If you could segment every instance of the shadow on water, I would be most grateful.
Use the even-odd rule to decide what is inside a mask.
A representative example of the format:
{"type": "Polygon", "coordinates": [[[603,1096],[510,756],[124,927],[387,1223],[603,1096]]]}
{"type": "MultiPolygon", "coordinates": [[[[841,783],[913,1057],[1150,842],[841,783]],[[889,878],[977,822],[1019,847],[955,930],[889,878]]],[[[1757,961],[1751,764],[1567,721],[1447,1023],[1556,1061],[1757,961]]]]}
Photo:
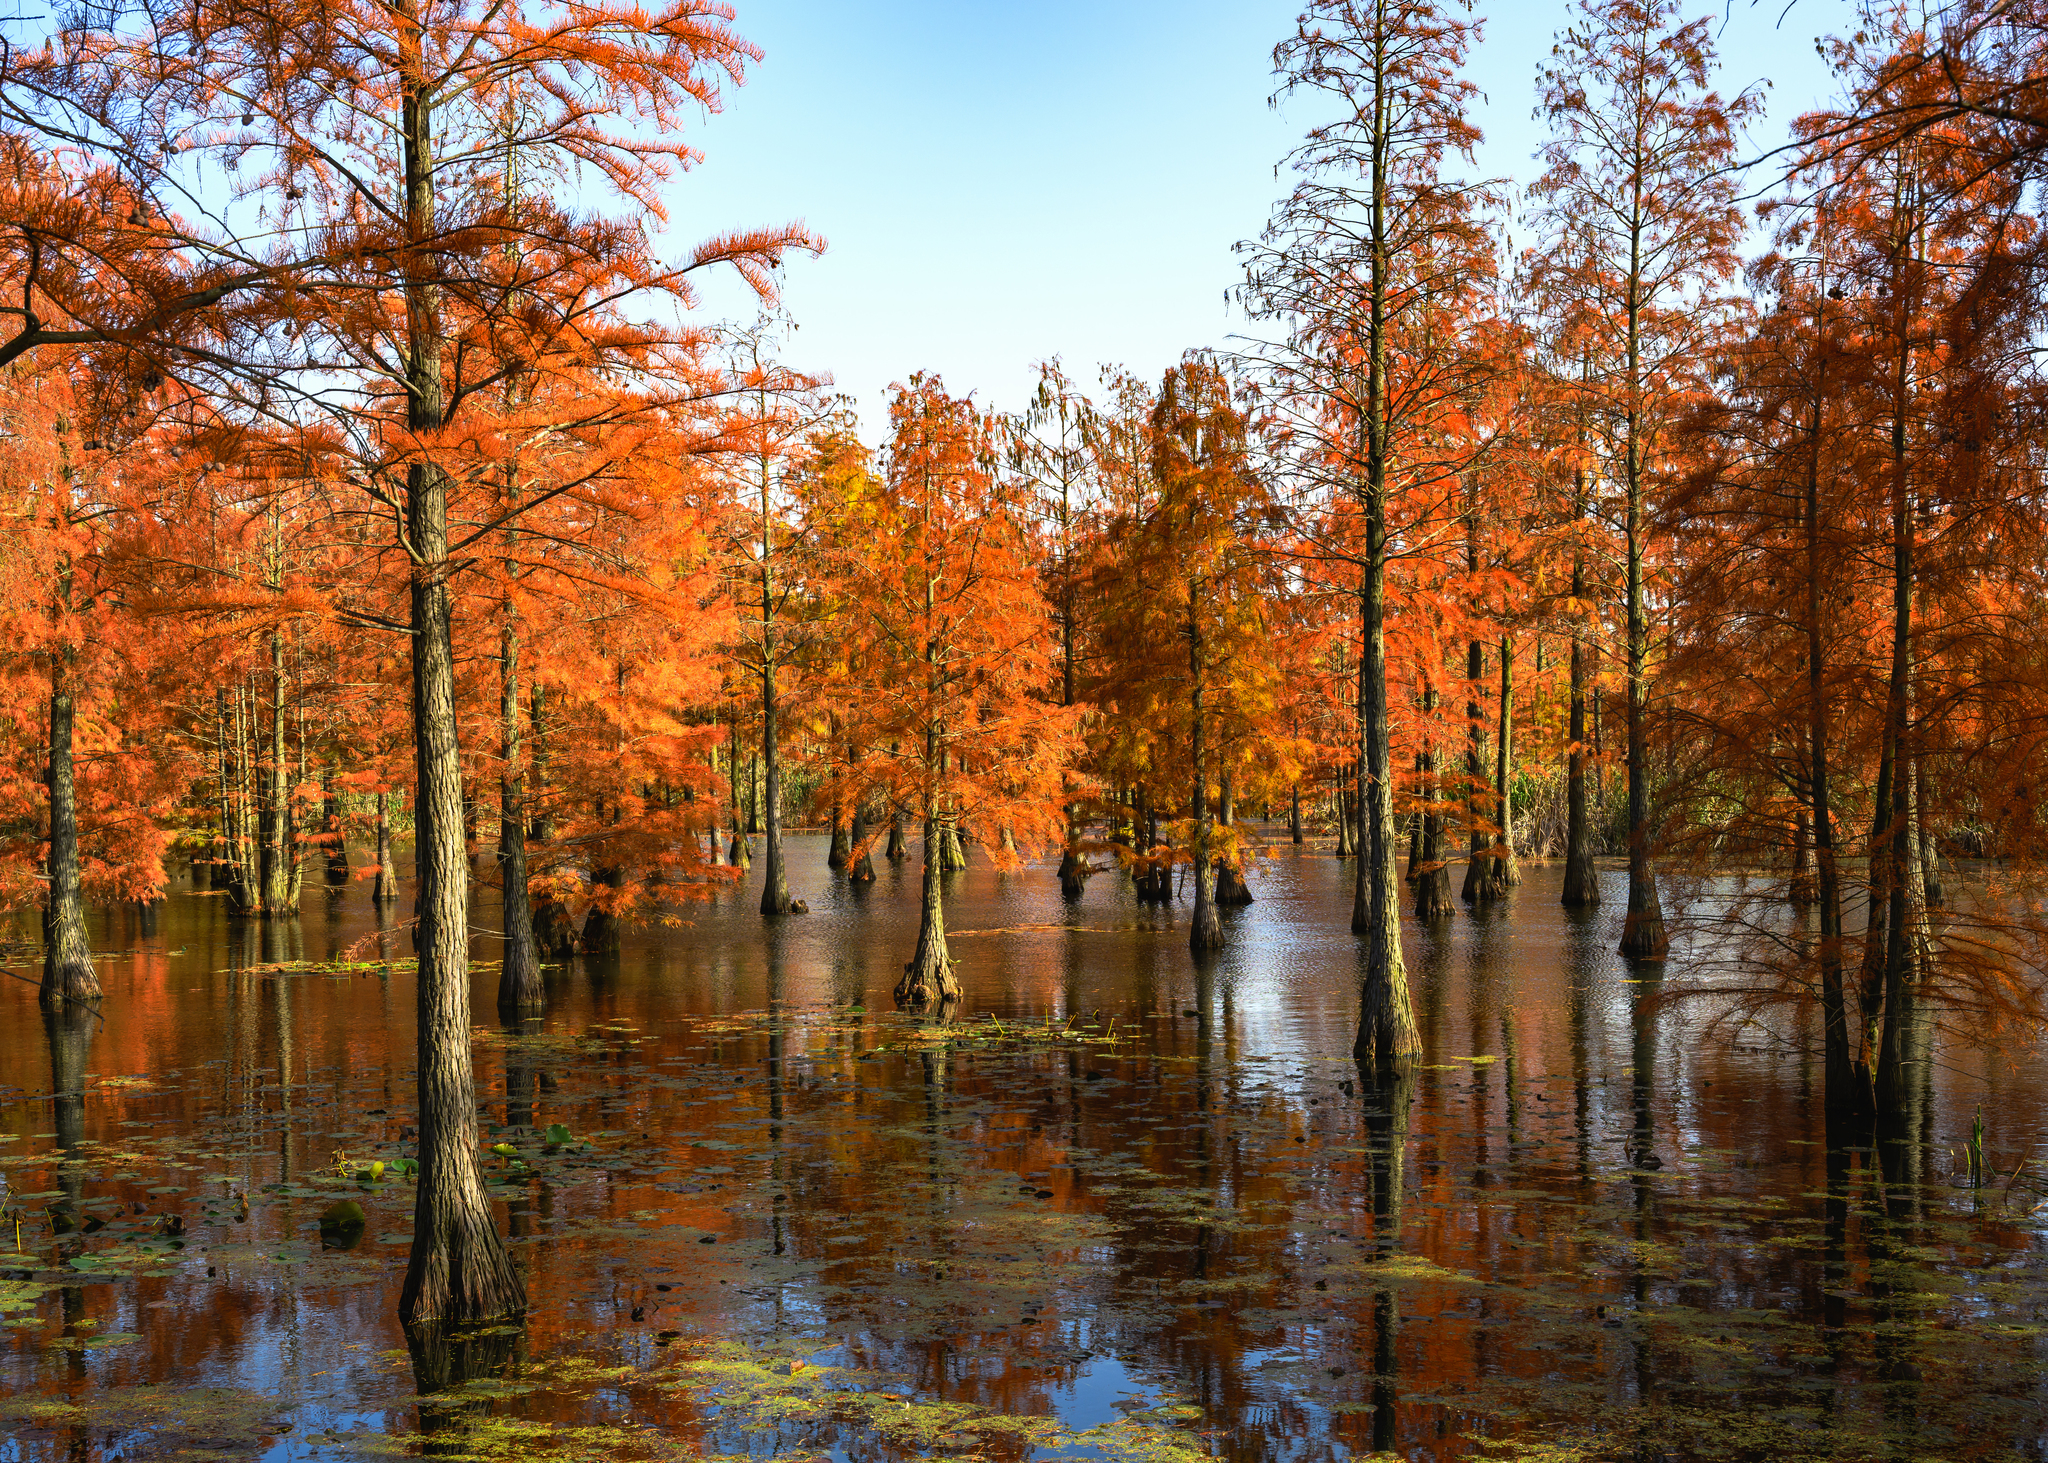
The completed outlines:
{"type": "MultiPolygon", "coordinates": [[[[2044,1235],[2023,1190],[1962,1187],[1956,1153],[1985,1094],[1993,1173],[2011,1174],[2043,1131],[2042,1071],[1944,1039],[1924,1013],[1912,1032],[1910,1100],[1875,1130],[1829,1129],[1813,1096],[1810,1018],[1716,1025],[1713,1001],[1665,999],[1683,966],[1627,968],[1613,953],[1620,902],[1570,914],[1542,864],[1500,906],[1403,930],[1423,1054],[1400,1074],[1361,1071],[1349,1058],[1360,971],[1343,862],[1289,847],[1255,865],[1256,904],[1229,912],[1229,944],[1198,965],[1186,955],[1185,903],[1145,904],[1116,872],[1063,901],[1052,865],[1004,875],[976,850],[947,888],[965,999],[945,1011],[896,1013],[888,993],[916,939],[916,866],[881,860],[865,892],[825,870],[823,839],[791,839],[791,885],[815,912],[763,926],[749,880],[624,941],[620,953],[548,966],[546,1017],[493,1025],[496,969],[478,971],[473,1002],[484,1169],[536,1305],[524,1330],[405,1336],[391,1314],[410,1236],[414,1016],[410,940],[364,882],[310,890],[301,920],[236,920],[217,893],[174,891],[152,935],[128,906],[98,922],[108,1021],[44,1023],[45,1043],[0,1043],[0,1172],[29,1257],[0,1281],[0,1457],[106,1463],[193,1452],[279,1458],[666,1456],[664,1448],[853,1459],[1220,1456],[1249,1463],[1507,1456],[1589,1460],[2041,1456],[2044,1235]]],[[[10,1030],[39,1030],[33,990],[8,982],[10,1030]]]]}

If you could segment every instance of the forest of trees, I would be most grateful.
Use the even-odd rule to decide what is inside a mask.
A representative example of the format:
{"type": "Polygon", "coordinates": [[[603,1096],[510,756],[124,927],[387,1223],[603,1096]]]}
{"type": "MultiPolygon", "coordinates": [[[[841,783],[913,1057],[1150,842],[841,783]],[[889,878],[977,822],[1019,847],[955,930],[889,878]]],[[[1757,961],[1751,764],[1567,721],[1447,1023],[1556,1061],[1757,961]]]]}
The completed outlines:
{"type": "Polygon", "coordinates": [[[1328,840],[1356,867],[1352,927],[1365,946],[1358,1055],[1397,1064],[1418,1050],[1399,930],[1500,900],[1530,857],[1563,860],[1567,905],[1600,901],[1596,856],[1626,859],[1625,956],[1658,961],[1677,938],[1754,1000],[1810,1003],[1821,1015],[1831,1105],[1876,1111],[1898,1085],[1905,1016],[1920,1001],[1981,1027],[2033,1013],[2040,933],[2028,897],[2048,795],[2041,341],[2048,247],[2031,207],[2048,150],[2048,6],[1963,0],[1930,29],[1888,10],[1834,48],[1842,99],[1764,159],[1744,137],[1757,98],[1715,90],[1714,25],[1662,0],[1581,0],[1541,77],[1542,174],[1528,191],[1473,176],[1472,16],[1450,0],[1317,0],[1274,53],[1278,88],[1312,118],[1265,234],[1242,245],[1244,336],[1192,351],[1157,380],[1045,362],[1028,401],[988,404],[906,373],[878,442],[791,350],[778,302],[785,264],[825,246],[800,226],[733,231],[671,256],[647,220],[691,154],[682,125],[756,58],[716,5],[591,11],[417,0],[139,0],[0,58],[0,892],[43,951],[46,1006],[98,1001],[87,902],[153,902],[184,873],[252,920],[291,918],[313,884],[362,879],[399,898],[395,843],[416,861],[422,1181],[406,1316],[491,1317],[522,1304],[475,1171],[468,997],[473,885],[502,907],[502,1007],[539,1012],[542,964],[607,949],[746,875],[765,919],[801,918],[782,843],[791,825],[828,830],[839,877],[872,881],[877,860],[923,859],[921,926],[897,998],[942,1005],[960,992],[945,934],[946,872],[983,859],[1091,899],[1090,880],[1130,879],[1140,899],[1187,902],[1192,959],[1231,939],[1228,908],[1257,896],[1261,847],[1328,840]],[[698,321],[698,279],[738,274],[763,306],[744,329],[698,321]],[[1740,885],[1684,898],[1711,871],[1740,885]]]}

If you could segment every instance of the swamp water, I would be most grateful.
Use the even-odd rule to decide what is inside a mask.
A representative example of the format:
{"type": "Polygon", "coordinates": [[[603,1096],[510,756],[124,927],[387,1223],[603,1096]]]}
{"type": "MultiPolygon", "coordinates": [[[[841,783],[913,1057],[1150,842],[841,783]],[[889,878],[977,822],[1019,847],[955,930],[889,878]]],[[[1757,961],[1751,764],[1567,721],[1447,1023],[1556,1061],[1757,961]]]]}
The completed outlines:
{"type": "Polygon", "coordinates": [[[1383,1102],[1349,1060],[1358,973],[1345,862],[1283,847],[1253,874],[1257,905],[1226,915],[1232,944],[1200,972],[1185,951],[1186,906],[1141,907],[1112,873],[1064,909],[1049,867],[1004,876],[980,860],[950,886],[948,920],[968,997],[947,1024],[893,1013],[888,993],[916,937],[916,861],[859,894],[825,871],[822,839],[795,838],[790,882],[814,912],[762,927],[757,882],[630,938],[623,956],[549,972],[550,1014],[525,1033],[492,1024],[496,972],[477,972],[475,1052],[492,1183],[533,1303],[526,1325],[410,1347],[394,1316],[410,1231],[409,1140],[414,1001],[404,933],[380,935],[366,884],[308,891],[302,919],[266,926],[229,920],[219,898],[174,890],[147,936],[126,911],[96,921],[107,1020],[45,1021],[28,983],[0,982],[0,1251],[19,1247],[0,1285],[0,1460],[789,1457],[1400,1459],[2048,1458],[2048,1209],[2030,1210],[2048,1128],[2048,1078],[2034,1057],[1937,1041],[1902,1131],[1827,1135],[1808,1030],[1730,1023],[1706,1001],[1663,1001],[1614,954],[1625,876],[1609,872],[1601,912],[1575,919],[1557,908],[1557,869],[1534,865],[1503,909],[1405,933],[1425,1053],[1410,1092],[1383,1102]],[[1981,1104],[1991,1182],[1965,1186],[1963,1149],[1981,1104]]]}

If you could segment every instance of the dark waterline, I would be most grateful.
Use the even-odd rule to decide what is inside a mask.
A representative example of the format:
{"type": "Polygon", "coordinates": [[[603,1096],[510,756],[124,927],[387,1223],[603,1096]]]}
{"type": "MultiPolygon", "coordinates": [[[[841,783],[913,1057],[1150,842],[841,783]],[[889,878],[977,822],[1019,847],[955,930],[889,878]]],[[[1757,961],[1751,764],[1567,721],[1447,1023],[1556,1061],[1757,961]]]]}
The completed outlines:
{"type": "Polygon", "coordinates": [[[965,998],[948,1032],[885,1014],[916,933],[916,858],[863,892],[828,874],[822,838],[791,839],[792,888],[814,911],[765,928],[744,888],[630,937],[621,956],[549,972],[551,1011],[536,1035],[496,1026],[493,970],[474,981],[485,1142],[513,1141],[501,1207],[536,1306],[525,1333],[443,1375],[405,1348],[393,1314],[411,1221],[404,1182],[352,1183],[364,1164],[405,1154],[414,1011],[404,931],[380,931],[365,883],[309,891],[297,922],[234,921],[218,897],[175,891],[146,938],[128,910],[99,916],[106,1023],[44,1023],[30,984],[5,982],[0,1167],[28,1257],[8,1272],[0,1459],[142,1459],[196,1446],[276,1459],[382,1456],[374,1439],[491,1416],[568,1424],[639,1420],[703,1441],[705,1451],[1030,1454],[1026,1434],[922,1443],[857,1409],[759,1431],[762,1376],[820,1375],[1087,1429],[1137,1418],[1228,1458],[1481,1457],[1488,1438],[1584,1449],[1582,1457],[2048,1456],[2044,1223],[2014,1197],[1959,1188],[1963,1146],[1980,1103],[1995,1171],[2044,1158],[2041,1065],[1937,1039],[1906,1132],[1827,1136],[1809,1030],[1793,1015],[1742,1025],[1709,1001],[1660,1002],[1615,955],[1625,876],[1607,872],[1601,913],[1568,917],[1542,864],[1501,910],[1405,934],[1425,1052],[1403,1131],[1370,1114],[1349,1056],[1358,974],[1344,863],[1283,848],[1253,875],[1258,903],[1230,916],[1230,946],[1199,972],[1186,954],[1186,906],[1141,907],[1112,873],[1067,908],[1049,866],[1003,875],[978,858],[949,894],[965,998]],[[416,1406],[418,1389],[469,1373],[464,1413],[416,1406]],[[340,1200],[361,1204],[359,1233],[318,1222],[340,1200]],[[298,961],[363,963],[345,975],[261,969],[298,961]],[[543,1156],[538,1131],[559,1122],[576,1141],[543,1156]]]}

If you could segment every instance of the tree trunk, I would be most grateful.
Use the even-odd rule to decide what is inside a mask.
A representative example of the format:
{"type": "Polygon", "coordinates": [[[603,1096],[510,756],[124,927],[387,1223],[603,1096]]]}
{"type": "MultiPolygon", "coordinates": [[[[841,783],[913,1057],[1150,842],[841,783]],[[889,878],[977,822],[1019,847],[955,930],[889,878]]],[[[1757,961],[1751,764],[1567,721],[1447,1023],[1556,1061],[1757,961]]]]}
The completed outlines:
{"type": "Polygon", "coordinates": [[[326,875],[329,885],[347,885],[351,875],[344,830],[338,802],[333,790],[333,771],[329,768],[322,773],[323,794],[322,841],[326,851],[326,875]]]}
{"type": "Polygon", "coordinates": [[[225,687],[219,693],[219,708],[222,721],[222,813],[224,844],[221,863],[216,872],[214,886],[228,891],[228,907],[239,914],[244,908],[240,898],[241,868],[242,808],[240,794],[242,782],[240,723],[240,692],[238,683],[232,693],[225,687]]]}
{"type": "Polygon", "coordinates": [[[730,840],[727,852],[727,862],[736,869],[745,870],[751,865],[751,848],[742,823],[740,734],[737,707],[735,703],[730,709],[728,753],[730,821],[730,840]]]}
{"type": "MultiPolygon", "coordinates": [[[[1386,516],[1383,332],[1376,330],[1372,388],[1374,402],[1366,519],[1367,557],[1362,567],[1360,601],[1362,652],[1358,680],[1358,720],[1360,728],[1359,792],[1352,930],[1366,940],[1354,1058],[1380,1072],[1398,1071],[1421,1050],[1401,949],[1399,905],[1400,882],[1393,803],[1385,630],[1386,516]]],[[[1383,309],[1383,296],[1376,280],[1375,311],[1383,309]]]]}
{"type": "Polygon", "coordinates": [[[1592,772],[1593,799],[1595,808],[1604,815],[1606,807],[1606,787],[1603,732],[1603,690],[1597,683],[1599,656],[1596,648],[1590,654],[1595,679],[1591,694],[1592,772]]]}
{"type": "Polygon", "coordinates": [[[49,807],[48,895],[45,916],[45,952],[39,1003],[46,1012],[57,1013],[102,999],[102,989],[92,962],[82,894],[75,786],[74,741],[75,704],[70,671],[70,651],[59,648],[54,658],[49,710],[49,754],[46,772],[49,807]]]}
{"type": "Polygon", "coordinates": [[[1340,764],[1335,773],[1333,799],[1333,804],[1337,827],[1336,855],[1340,858],[1355,856],[1354,836],[1362,814],[1346,786],[1349,779],[1346,767],[1340,764]]]}
{"type": "Polygon", "coordinates": [[[548,790],[549,747],[547,733],[545,686],[537,681],[529,689],[528,699],[529,709],[528,723],[531,729],[533,748],[530,764],[531,775],[523,781],[522,798],[526,812],[528,845],[552,842],[553,828],[548,790]]]}
{"type": "Polygon", "coordinates": [[[1928,810],[1927,780],[1924,759],[1916,763],[1916,835],[1921,863],[1925,905],[1929,909],[1939,909],[1945,906],[1945,892],[1942,881],[1938,850],[1928,810]]]}
{"type": "Polygon", "coordinates": [[[259,908],[267,918],[296,912],[291,888],[295,850],[288,829],[291,782],[287,753],[285,711],[285,673],[282,634],[274,629],[269,636],[270,657],[271,717],[263,789],[259,859],[259,908]]]}
{"type": "MultiPolygon", "coordinates": [[[[1920,993],[1930,952],[1924,881],[1915,841],[1908,837],[1902,856],[1902,867],[1894,869],[1901,895],[1894,903],[1903,906],[1903,917],[1894,931],[1888,957],[1882,1043],[1873,1085],[1880,1117],[1895,1119],[1906,1112],[1925,1074],[1913,1070],[1917,1061],[1926,1061],[1924,1045],[1913,1040],[1919,1015],[1920,993]]],[[[1903,816],[1909,830],[1916,817],[1917,779],[1912,761],[1903,759],[1906,809],[1903,816]]]]}
{"type": "Polygon", "coordinates": [[[206,887],[221,890],[232,888],[233,818],[233,796],[231,778],[231,727],[225,687],[217,687],[215,697],[217,732],[216,778],[218,791],[218,813],[219,835],[207,873],[206,887]]]}
{"type": "Polygon", "coordinates": [[[1142,903],[1164,903],[1170,901],[1172,893],[1172,875],[1167,861],[1157,857],[1158,840],[1156,811],[1151,807],[1149,786],[1140,783],[1134,793],[1135,800],[1133,838],[1135,853],[1132,865],[1135,898],[1142,903]]]}
{"type": "Polygon", "coordinates": [[[933,852],[943,845],[949,831],[936,815],[934,798],[927,792],[924,825],[927,853],[923,872],[920,908],[920,928],[916,950],[893,994],[899,1005],[925,1006],[936,1002],[942,1006],[958,999],[961,993],[948,953],[943,911],[943,860],[933,852]]]}
{"type": "Polygon", "coordinates": [[[740,788],[742,765],[747,767],[747,785],[751,796],[751,760],[743,763],[740,751],[740,733],[737,709],[734,705],[731,722],[728,763],[730,776],[730,836],[727,851],[727,864],[741,871],[750,870],[752,859],[751,839],[745,829],[740,788]]]}
{"type": "MultiPolygon", "coordinates": [[[[1406,821],[1409,844],[1404,882],[1411,887],[1418,880],[1422,867],[1425,826],[1425,814],[1419,808],[1411,811],[1406,821]]],[[[1428,759],[1419,751],[1413,760],[1418,792],[1426,786],[1425,773],[1428,767],[1428,759]]]]}
{"type": "MultiPolygon", "coordinates": [[[[829,827],[828,868],[836,873],[845,870],[851,859],[852,840],[844,806],[836,797],[829,807],[829,827]]],[[[836,715],[831,718],[831,738],[828,742],[828,749],[837,745],[839,722],[836,715]]],[[[851,764],[852,756],[849,748],[848,759],[851,764]]]]}
{"type": "Polygon", "coordinates": [[[373,901],[379,905],[393,903],[399,898],[398,879],[393,856],[387,793],[379,791],[376,801],[376,853],[378,869],[373,890],[373,901]]]}
{"type": "MultiPolygon", "coordinates": [[[[1588,740],[1587,710],[1588,656],[1580,625],[1586,593],[1583,553],[1575,549],[1572,576],[1573,615],[1570,658],[1569,745],[1567,775],[1567,835],[1561,904],[1567,908],[1587,908],[1599,902],[1598,874],[1593,859],[1587,792],[1588,740]]],[[[1587,488],[1583,468],[1576,475],[1579,514],[1583,517],[1587,488]]]]}
{"type": "Polygon", "coordinates": [[[1304,843],[1303,823],[1300,785],[1298,780],[1291,786],[1289,824],[1292,844],[1299,846],[1304,843]]]}
{"type": "MultiPolygon", "coordinates": [[[[289,795],[286,800],[285,831],[287,854],[287,896],[290,910],[296,914],[301,905],[304,858],[304,842],[297,819],[298,815],[295,802],[289,795]]],[[[296,702],[298,753],[297,774],[292,786],[303,786],[310,776],[305,725],[303,690],[301,686],[296,702]]]]}
{"type": "MultiPolygon", "coordinates": [[[[461,822],[463,789],[457,734],[456,679],[452,644],[445,475],[436,464],[416,460],[407,475],[406,531],[413,560],[411,582],[413,718],[418,784],[414,803],[420,877],[417,992],[418,1171],[413,1241],[400,1301],[402,1322],[462,1323],[524,1313],[526,1289],[498,1234],[477,1157],[476,1096],[472,1065],[467,912],[468,866],[461,822]]],[[[416,248],[435,235],[431,101],[421,77],[421,33],[409,3],[395,16],[401,96],[408,242],[416,248]]],[[[441,333],[437,292],[424,256],[408,254],[406,291],[408,426],[428,436],[442,428],[441,333]]]]}
{"type": "Polygon", "coordinates": [[[1819,560],[1816,483],[1810,478],[1808,496],[1809,529],[1807,602],[1810,794],[1819,936],[1816,958],[1819,969],[1824,1052],[1825,1105],[1833,1112],[1858,1112],[1868,1108],[1870,1097],[1868,1082],[1859,1071],[1851,1036],[1844,986],[1842,910],[1839,865],[1834,841],[1828,716],[1823,661],[1825,639],[1820,620],[1819,560]]]}
{"type": "Polygon", "coordinates": [[[1788,902],[1796,908],[1811,907],[1816,897],[1810,815],[1807,808],[1803,805],[1795,810],[1791,867],[1787,891],[1788,902]]]}
{"type": "Polygon", "coordinates": [[[262,905],[258,847],[260,839],[259,787],[256,748],[256,696],[253,684],[236,686],[236,765],[238,794],[237,843],[234,886],[231,897],[238,913],[256,913],[262,905]]]}
{"type": "Polygon", "coordinates": [[[1924,924],[1924,888],[1920,875],[1914,792],[1915,756],[1912,745],[1912,623],[1914,576],[1914,517],[1907,458],[1907,413],[1911,356],[1903,289],[1896,310],[1900,347],[1894,395],[1892,536],[1893,542],[1893,627],[1885,738],[1892,770],[1882,846],[1872,854],[1886,864],[1886,931],[1883,970],[1883,1017],[1874,1088],[1880,1115],[1896,1115],[1904,1109],[1911,1079],[1902,1056],[1919,974],[1920,925],[1924,924]]]}
{"type": "Polygon", "coordinates": [[[871,827],[867,814],[867,805],[863,802],[855,805],[851,822],[850,839],[851,860],[847,871],[850,882],[863,885],[875,882],[876,874],[872,858],[871,827]]]}
{"type": "MultiPolygon", "coordinates": [[[[577,945],[582,952],[590,955],[609,956],[618,954],[621,948],[622,922],[615,908],[617,891],[625,886],[628,870],[614,860],[619,856],[616,847],[607,847],[601,840],[592,873],[593,896],[577,945]]],[[[607,819],[608,826],[617,826],[622,814],[615,802],[607,819]]]]}
{"type": "Polygon", "coordinates": [[[1189,585],[1190,666],[1192,751],[1191,810],[1193,825],[1192,871],[1194,883],[1194,905],[1189,938],[1191,951],[1198,959],[1222,947],[1223,933],[1214,898],[1214,873],[1210,852],[1204,705],[1205,658],[1200,613],[1200,594],[1193,580],[1189,585]]]}
{"type": "Polygon", "coordinates": [[[762,671],[762,701],[763,727],[761,753],[764,770],[764,883],[760,906],[762,915],[773,917],[791,912],[792,902],[786,877],[781,824],[781,769],[777,744],[779,711],[773,658],[765,658],[762,671]]]}
{"type": "MultiPolygon", "coordinates": [[[[405,1323],[483,1320],[524,1312],[525,1288],[495,1228],[490,1202],[477,1161],[475,1088],[470,1053],[467,904],[468,860],[462,825],[462,783],[456,732],[455,684],[446,555],[445,483],[437,467],[415,463],[408,481],[408,526],[418,562],[412,588],[414,715],[418,782],[414,808],[419,876],[418,1007],[419,1168],[413,1243],[399,1307],[405,1323]]],[[[408,112],[424,112],[424,103],[408,99],[408,112]]]]}
{"type": "Polygon", "coordinates": [[[1084,893],[1087,862],[1077,846],[1080,840],[1077,822],[1076,806],[1070,803],[1067,807],[1066,836],[1062,858],[1058,871],[1063,899],[1078,899],[1084,893]]]}
{"type": "MultiPolygon", "coordinates": [[[[1216,861],[1212,900],[1218,908],[1234,908],[1247,906],[1255,902],[1243,872],[1241,850],[1220,856],[1216,861]]],[[[1219,776],[1220,797],[1225,810],[1233,809],[1232,780],[1227,762],[1219,776]]],[[[1221,819],[1225,827],[1233,826],[1235,820],[1228,813],[1221,819]]]]}
{"type": "MultiPolygon", "coordinates": [[[[1418,759],[1422,778],[1419,793],[1428,800],[1420,815],[1418,848],[1412,860],[1416,914],[1419,919],[1434,920],[1455,914],[1446,855],[1446,821],[1439,809],[1444,801],[1437,756],[1433,744],[1426,740],[1418,759]]],[[[1432,686],[1424,689],[1422,707],[1425,728],[1430,724],[1438,703],[1438,694],[1432,686]]]]}
{"type": "Polygon", "coordinates": [[[1467,776],[1468,862],[1461,890],[1462,901],[1476,905],[1492,903],[1496,890],[1493,875],[1493,838],[1485,831],[1488,788],[1486,780],[1482,724],[1483,710],[1477,699],[1477,689],[1484,672],[1482,643],[1475,639],[1468,644],[1467,669],[1467,776]]]}
{"type": "Polygon", "coordinates": [[[1214,902],[1219,908],[1248,906],[1255,902],[1240,865],[1227,859],[1219,859],[1216,864],[1215,882],[1213,896],[1214,902]]]}
{"type": "MultiPolygon", "coordinates": [[[[1633,397],[1626,413],[1626,441],[1624,458],[1626,567],[1629,895],[1619,952],[1628,958],[1661,960],[1669,947],[1650,852],[1652,826],[1649,806],[1647,730],[1646,726],[1648,631],[1643,574],[1645,533],[1641,423],[1633,397]]],[[[1633,392],[1641,381],[1640,334],[1643,272],[1640,230],[1631,233],[1631,254],[1628,277],[1627,384],[1633,392]]],[[[1640,215],[1640,188],[1635,205],[1640,215]]]]}
{"type": "Polygon", "coordinates": [[[543,1014],[546,1000],[529,896],[519,720],[519,640],[509,600],[505,604],[500,647],[501,692],[500,863],[502,886],[503,963],[497,999],[499,1011],[517,1019],[543,1014]]]}
{"type": "Polygon", "coordinates": [[[1501,895],[1522,881],[1514,845],[1511,798],[1513,766],[1513,646],[1505,634],[1500,645],[1501,671],[1495,770],[1495,802],[1500,829],[1493,874],[1496,894],[1501,895]]]}
{"type": "Polygon", "coordinates": [[[842,805],[836,801],[830,805],[830,835],[827,867],[836,872],[844,870],[851,858],[851,840],[842,805]]]}
{"type": "Polygon", "coordinates": [[[1866,916],[1859,974],[1859,1013],[1862,1029],[1860,1059],[1864,1064],[1866,1077],[1871,1074],[1881,1043],[1888,926],[1890,864],[1887,835],[1891,813],[1894,745],[1887,733],[1881,749],[1866,867],[1866,916]]]}
{"type": "Polygon", "coordinates": [[[576,954],[578,933],[569,907],[551,892],[546,892],[532,904],[531,914],[536,948],[539,954],[564,961],[576,954]]]}

